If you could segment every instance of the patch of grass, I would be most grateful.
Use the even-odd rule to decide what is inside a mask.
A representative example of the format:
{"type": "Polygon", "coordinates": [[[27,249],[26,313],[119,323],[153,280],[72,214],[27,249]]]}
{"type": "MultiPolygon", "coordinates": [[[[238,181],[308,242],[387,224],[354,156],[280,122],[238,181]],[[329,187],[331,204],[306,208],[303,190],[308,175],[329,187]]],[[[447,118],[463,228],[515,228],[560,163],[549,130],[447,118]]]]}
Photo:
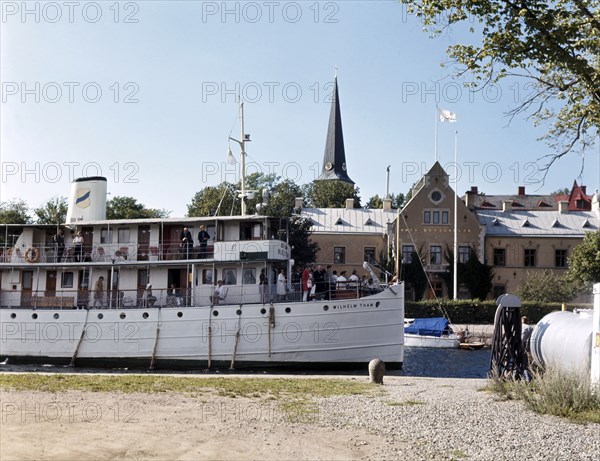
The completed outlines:
{"type": "Polygon", "coordinates": [[[567,418],[572,421],[584,423],[591,422],[600,424],[600,388],[593,392],[589,379],[580,373],[568,372],[557,367],[548,369],[544,374],[535,373],[531,382],[519,381],[510,382],[494,378],[489,380],[486,389],[496,393],[506,400],[522,400],[533,411],[540,414],[548,414],[567,418]]]}
{"type": "Polygon", "coordinates": [[[188,394],[196,399],[216,394],[221,397],[234,398],[241,397],[279,401],[281,408],[292,422],[307,422],[314,421],[319,409],[313,399],[345,395],[382,395],[384,391],[378,386],[362,382],[338,379],[248,378],[222,377],[185,377],[138,375],[92,375],[70,374],[0,374],[0,388],[20,391],[63,392],[74,390],[87,392],[134,393],[161,393],[168,392],[188,394]]]}
{"type": "Polygon", "coordinates": [[[468,456],[467,454],[460,450],[456,449],[451,452],[451,458],[452,460],[457,459],[467,458],[468,456]]]}
{"type": "Polygon", "coordinates": [[[409,406],[424,405],[425,403],[424,401],[414,400],[408,400],[404,401],[391,401],[385,402],[386,405],[391,406],[409,406]]]}

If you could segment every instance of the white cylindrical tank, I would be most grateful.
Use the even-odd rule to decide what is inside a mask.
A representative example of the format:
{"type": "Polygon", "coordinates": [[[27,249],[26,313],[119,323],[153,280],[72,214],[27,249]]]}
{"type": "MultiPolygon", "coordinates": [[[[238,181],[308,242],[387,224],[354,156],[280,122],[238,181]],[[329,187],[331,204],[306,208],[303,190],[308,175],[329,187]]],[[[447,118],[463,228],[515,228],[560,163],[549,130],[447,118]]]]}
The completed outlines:
{"type": "Polygon", "coordinates": [[[533,330],[530,341],[530,346],[532,357],[535,363],[545,369],[550,365],[559,367],[566,371],[581,372],[589,376],[590,372],[593,320],[591,309],[576,312],[564,311],[554,312],[543,317],[533,330]]]}
{"type": "Polygon", "coordinates": [[[106,219],[106,205],[107,179],[104,177],[97,176],[93,177],[78,178],[72,184],[69,198],[67,215],[66,219],[67,223],[75,223],[79,221],[85,221],[102,220],[106,219]]]}

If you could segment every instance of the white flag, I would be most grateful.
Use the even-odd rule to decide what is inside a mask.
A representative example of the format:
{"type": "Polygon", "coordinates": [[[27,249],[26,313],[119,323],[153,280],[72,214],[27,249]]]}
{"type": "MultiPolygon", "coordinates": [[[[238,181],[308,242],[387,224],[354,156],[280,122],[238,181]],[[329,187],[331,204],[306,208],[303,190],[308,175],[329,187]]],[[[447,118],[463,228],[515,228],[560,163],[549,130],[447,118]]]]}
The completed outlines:
{"type": "Polygon", "coordinates": [[[441,122],[448,122],[452,123],[456,122],[456,114],[448,110],[444,109],[439,109],[438,107],[439,118],[441,122]]]}
{"type": "Polygon", "coordinates": [[[230,148],[228,149],[227,160],[227,164],[234,165],[238,162],[237,161],[232,152],[230,148]]]}

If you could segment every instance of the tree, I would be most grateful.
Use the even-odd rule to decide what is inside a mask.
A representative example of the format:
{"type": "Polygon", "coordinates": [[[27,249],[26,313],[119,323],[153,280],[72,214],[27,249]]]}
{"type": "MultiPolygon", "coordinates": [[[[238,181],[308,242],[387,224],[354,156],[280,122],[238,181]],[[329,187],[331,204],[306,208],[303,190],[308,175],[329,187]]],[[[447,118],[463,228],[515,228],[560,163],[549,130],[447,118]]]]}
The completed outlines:
{"type": "Polygon", "coordinates": [[[570,190],[569,188],[565,187],[566,188],[558,189],[550,194],[554,196],[559,195],[569,195],[571,191],[570,190]]]}
{"type": "Polygon", "coordinates": [[[260,214],[271,216],[288,217],[292,215],[296,198],[302,196],[302,188],[290,180],[287,179],[272,186],[269,192],[268,204],[264,207],[260,207],[260,214]]]}
{"type": "Polygon", "coordinates": [[[28,212],[28,208],[27,203],[23,200],[14,199],[9,202],[0,202],[0,224],[27,224],[31,222],[31,218],[28,212]]]}
{"type": "Polygon", "coordinates": [[[422,263],[420,254],[424,253],[422,246],[417,253],[415,250],[411,255],[411,260],[409,263],[403,262],[402,269],[404,275],[403,279],[407,285],[410,285],[413,289],[415,301],[419,301],[422,299],[425,289],[427,286],[427,276],[425,273],[422,263]]]}
{"type": "MultiPolygon", "coordinates": [[[[489,0],[484,2],[476,0],[400,0],[423,21],[424,29],[436,36],[452,24],[475,20],[481,24],[482,44],[458,44],[448,47],[448,53],[458,68],[458,76],[470,71],[475,77],[474,85],[477,90],[490,83],[494,83],[507,76],[527,79],[533,88],[517,106],[509,112],[511,118],[520,113],[528,113],[535,123],[548,122],[553,123],[544,137],[554,153],[543,156],[547,162],[542,168],[547,172],[554,162],[571,151],[584,151],[595,141],[600,125],[600,1],[586,0],[545,2],[532,0],[489,0]]],[[[475,27],[470,27],[470,32],[475,32],[475,27]]]]}
{"type": "MultiPolygon", "coordinates": [[[[492,289],[494,273],[492,267],[480,262],[475,251],[471,246],[469,253],[469,257],[466,263],[463,264],[464,274],[464,284],[468,289],[473,299],[485,300],[492,289]]],[[[459,268],[459,276],[461,275],[461,271],[459,268]]]]}
{"type": "Polygon", "coordinates": [[[567,276],[570,281],[578,286],[584,286],[592,283],[596,283],[600,282],[600,231],[588,232],[584,237],[583,242],[576,246],[568,259],[568,266],[567,276]]]}
{"type": "MultiPolygon", "coordinates": [[[[377,193],[375,196],[371,197],[368,201],[365,206],[366,209],[381,209],[383,206],[383,199],[377,193]]],[[[404,194],[400,193],[398,194],[390,193],[390,198],[392,202],[392,209],[401,209],[404,203],[404,194]]]]}
{"type": "Polygon", "coordinates": [[[316,259],[316,255],[319,249],[318,244],[310,239],[310,236],[312,232],[312,222],[308,219],[295,216],[289,220],[289,244],[292,249],[292,256],[294,259],[296,267],[302,268],[309,263],[313,263],[316,259]]]}
{"type": "Polygon", "coordinates": [[[522,300],[544,302],[567,302],[573,299],[576,294],[575,288],[565,276],[558,276],[547,270],[542,271],[528,271],[523,282],[515,292],[522,300]]]}
{"type": "Polygon", "coordinates": [[[68,207],[66,197],[53,197],[44,205],[34,210],[35,215],[37,216],[36,223],[41,224],[61,224],[66,222],[66,218],[68,207]]]}
{"type": "Polygon", "coordinates": [[[169,216],[170,211],[163,209],[157,209],[147,208],[142,204],[138,203],[136,198],[125,196],[117,196],[107,201],[107,219],[132,219],[155,218],[164,218],[169,216]]]}
{"type": "Polygon", "coordinates": [[[188,210],[187,216],[191,217],[214,216],[239,215],[241,212],[241,206],[235,190],[235,186],[228,182],[224,182],[216,186],[208,186],[196,193],[193,197],[191,203],[187,206],[188,210]]]}
{"type": "Polygon", "coordinates": [[[345,200],[349,198],[354,198],[354,208],[361,208],[360,201],[359,188],[345,182],[337,180],[319,180],[304,186],[304,194],[309,206],[317,208],[340,208],[345,207],[345,200]]]}

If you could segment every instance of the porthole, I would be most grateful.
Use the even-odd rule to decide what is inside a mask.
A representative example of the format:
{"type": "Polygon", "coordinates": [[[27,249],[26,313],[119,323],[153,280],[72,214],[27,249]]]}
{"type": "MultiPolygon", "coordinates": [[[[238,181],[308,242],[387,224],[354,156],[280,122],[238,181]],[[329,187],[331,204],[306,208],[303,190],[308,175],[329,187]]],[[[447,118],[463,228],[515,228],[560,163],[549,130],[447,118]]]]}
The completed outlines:
{"type": "Polygon", "coordinates": [[[38,314],[37,313],[33,313],[32,316],[33,319],[37,319],[38,318],[38,314]]]}
{"type": "Polygon", "coordinates": [[[16,314],[15,313],[11,313],[11,316],[10,314],[11,319],[15,319],[16,318],[16,314]]]}
{"type": "MultiPolygon", "coordinates": [[[[262,315],[266,314],[266,309],[264,308],[263,307],[260,311],[260,312],[262,315]]],[[[11,314],[14,315],[16,314],[11,314]]]]}
{"type": "Polygon", "coordinates": [[[291,308],[290,307],[286,307],[285,310],[286,313],[290,313],[291,312],[291,308]]]}
{"type": "Polygon", "coordinates": [[[236,315],[240,316],[242,313],[241,309],[237,309],[239,310],[236,310],[236,315]]]}
{"type": "Polygon", "coordinates": [[[125,313],[121,313],[119,317],[121,318],[119,319],[124,319],[126,318],[126,314],[125,313]]]}
{"type": "Polygon", "coordinates": [[[54,319],[59,319],[60,315],[57,313],[56,312],[53,316],[54,319]]]}
{"type": "Polygon", "coordinates": [[[324,305],[323,308],[324,311],[328,311],[329,307],[328,305],[324,305]]]}
{"type": "Polygon", "coordinates": [[[181,318],[183,315],[183,313],[181,312],[177,312],[177,317],[181,318]]]}
{"type": "Polygon", "coordinates": [[[215,317],[219,315],[218,311],[214,310],[216,311],[213,311],[213,316],[215,316],[215,317]]]}
{"type": "Polygon", "coordinates": [[[148,319],[149,315],[147,312],[144,312],[142,315],[142,316],[144,319],[148,319]]]}
{"type": "Polygon", "coordinates": [[[98,319],[103,319],[103,314],[101,313],[100,312],[97,316],[98,319]]]}

